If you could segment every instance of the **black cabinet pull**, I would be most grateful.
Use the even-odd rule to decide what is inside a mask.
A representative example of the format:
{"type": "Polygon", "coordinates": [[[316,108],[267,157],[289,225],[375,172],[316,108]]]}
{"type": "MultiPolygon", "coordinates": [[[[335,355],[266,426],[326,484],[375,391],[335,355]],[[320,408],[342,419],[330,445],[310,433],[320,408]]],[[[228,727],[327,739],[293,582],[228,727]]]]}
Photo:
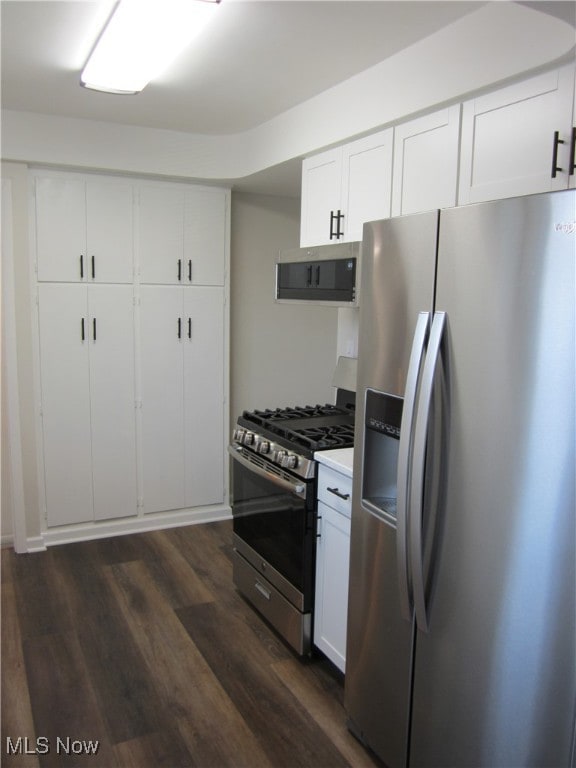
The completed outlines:
{"type": "Polygon", "coordinates": [[[80,256],[80,278],[83,279],[84,275],[83,255],[82,253],[80,256]]]}
{"type": "Polygon", "coordinates": [[[344,500],[349,500],[350,496],[351,495],[347,493],[345,494],[341,492],[340,492],[338,488],[333,488],[327,487],[327,490],[333,494],[344,500]]]}
{"type": "Polygon", "coordinates": [[[91,257],[91,268],[92,278],[95,279],[95,257],[93,254],[91,257]]]}
{"type": "Polygon", "coordinates": [[[181,318],[178,318],[177,325],[178,329],[177,334],[178,339],[181,339],[181,330],[182,322],[181,318]]]}
{"type": "Polygon", "coordinates": [[[178,259],[178,281],[181,281],[182,277],[182,260],[180,259],[178,259]]]}
{"type": "Polygon", "coordinates": [[[192,261],[190,258],[188,261],[188,278],[189,282],[192,282],[192,261]]]}
{"type": "Polygon", "coordinates": [[[85,340],[85,319],[83,318],[81,318],[81,341],[84,342],[85,340]]]}
{"type": "Polygon", "coordinates": [[[192,322],[190,316],[188,319],[188,339],[191,339],[192,329],[192,322]]]}
{"type": "Polygon", "coordinates": [[[576,168],[576,126],[572,126],[571,145],[570,150],[569,169],[569,175],[574,175],[576,168]]]}
{"type": "Polygon", "coordinates": [[[332,239],[337,238],[337,235],[335,231],[334,233],[334,221],[336,220],[336,216],[332,210],[330,213],[330,226],[329,239],[332,240],[332,239]]]}
{"type": "Polygon", "coordinates": [[[93,341],[96,342],[97,336],[97,322],[95,316],[93,319],[93,341]]]}
{"type": "Polygon", "coordinates": [[[564,140],[559,138],[559,131],[555,131],[554,133],[553,148],[552,163],[551,178],[556,178],[558,172],[562,172],[562,168],[558,166],[558,149],[560,144],[565,144],[564,140]]]}
{"type": "Polygon", "coordinates": [[[336,220],[337,218],[337,231],[336,235],[337,239],[338,239],[344,235],[344,231],[340,228],[341,223],[343,224],[344,217],[344,213],[343,215],[339,209],[337,212],[336,220]]]}

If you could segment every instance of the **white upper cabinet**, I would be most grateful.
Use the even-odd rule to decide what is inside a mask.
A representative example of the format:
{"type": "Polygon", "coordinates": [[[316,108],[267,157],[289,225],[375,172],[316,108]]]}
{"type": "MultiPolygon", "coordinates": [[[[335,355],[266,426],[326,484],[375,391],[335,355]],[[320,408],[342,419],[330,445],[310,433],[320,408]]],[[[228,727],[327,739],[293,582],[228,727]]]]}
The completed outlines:
{"type": "Polygon", "coordinates": [[[131,184],[121,180],[75,178],[56,173],[35,176],[36,248],[38,281],[71,282],[127,283],[133,281],[133,189],[131,184]]]}
{"type": "Polygon", "coordinates": [[[350,242],[362,239],[362,226],[365,221],[388,217],[390,213],[393,130],[389,129],[303,160],[302,176],[301,246],[306,247],[338,242],[350,242]]]}
{"type": "Polygon", "coordinates": [[[140,260],[140,279],[142,283],[188,285],[224,285],[227,229],[226,224],[227,194],[225,190],[214,188],[159,184],[145,184],[140,187],[139,196],[138,236],[140,260]]]}
{"type": "Polygon", "coordinates": [[[460,125],[460,104],[450,107],[399,125],[394,130],[394,167],[392,197],[392,216],[419,212],[456,205],[457,196],[460,125]]]}
{"type": "Polygon", "coordinates": [[[576,188],[576,75],[574,81],[573,115],[572,122],[572,127],[570,141],[569,165],[568,169],[569,177],[569,188],[576,188]]]}
{"type": "Polygon", "coordinates": [[[463,204],[567,188],[569,183],[569,159],[573,135],[572,130],[574,82],[574,67],[568,66],[542,74],[530,79],[468,101],[463,107],[460,178],[458,203],[463,204]]]}

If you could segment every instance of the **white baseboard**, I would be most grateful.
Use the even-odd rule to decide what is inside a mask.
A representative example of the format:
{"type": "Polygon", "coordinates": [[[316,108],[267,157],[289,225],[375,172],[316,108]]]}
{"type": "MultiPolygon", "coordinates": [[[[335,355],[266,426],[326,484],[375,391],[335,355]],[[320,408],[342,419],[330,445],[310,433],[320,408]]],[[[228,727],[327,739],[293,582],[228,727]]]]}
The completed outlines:
{"type": "MultiPolygon", "coordinates": [[[[210,522],[214,522],[232,519],[231,507],[223,505],[216,507],[197,508],[158,513],[120,520],[105,521],[52,528],[45,531],[42,538],[42,549],[55,545],[110,537],[210,522]]],[[[39,549],[29,550],[27,551],[40,551],[39,549]]]]}

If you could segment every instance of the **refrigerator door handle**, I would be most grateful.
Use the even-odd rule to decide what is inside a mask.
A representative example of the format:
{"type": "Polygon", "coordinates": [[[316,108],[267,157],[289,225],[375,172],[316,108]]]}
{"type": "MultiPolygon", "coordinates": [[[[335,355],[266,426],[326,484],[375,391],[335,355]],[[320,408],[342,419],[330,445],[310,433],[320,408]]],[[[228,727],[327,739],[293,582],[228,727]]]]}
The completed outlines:
{"type": "Polygon", "coordinates": [[[408,530],[407,519],[409,499],[410,463],[414,432],[414,418],[418,386],[428,333],[430,320],[430,312],[420,312],[418,318],[414,334],[407,375],[398,450],[396,539],[399,593],[401,611],[404,619],[411,621],[413,613],[408,557],[408,530]]]}
{"type": "Polygon", "coordinates": [[[429,627],[426,600],[426,589],[424,567],[423,534],[423,515],[426,448],[435,374],[440,355],[440,350],[445,326],[446,314],[442,312],[435,312],[433,318],[421,382],[416,415],[410,483],[409,512],[408,516],[409,522],[410,557],[414,605],[417,626],[421,631],[428,632],[429,627]]]}

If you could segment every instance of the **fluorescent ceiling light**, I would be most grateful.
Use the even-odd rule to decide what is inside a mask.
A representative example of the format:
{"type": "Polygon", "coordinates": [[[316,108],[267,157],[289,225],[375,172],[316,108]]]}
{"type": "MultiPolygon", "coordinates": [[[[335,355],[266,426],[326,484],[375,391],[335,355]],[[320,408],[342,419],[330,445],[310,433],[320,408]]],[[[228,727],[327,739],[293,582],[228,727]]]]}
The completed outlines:
{"type": "Polygon", "coordinates": [[[201,32],[214,16],[219,0],[121,0],[115,9],[97,43],[81,75],[81,84],[87,88],[121,94],[134,94],[142,90],[148,82],[158,76],[184,48],[201,32]]]}

